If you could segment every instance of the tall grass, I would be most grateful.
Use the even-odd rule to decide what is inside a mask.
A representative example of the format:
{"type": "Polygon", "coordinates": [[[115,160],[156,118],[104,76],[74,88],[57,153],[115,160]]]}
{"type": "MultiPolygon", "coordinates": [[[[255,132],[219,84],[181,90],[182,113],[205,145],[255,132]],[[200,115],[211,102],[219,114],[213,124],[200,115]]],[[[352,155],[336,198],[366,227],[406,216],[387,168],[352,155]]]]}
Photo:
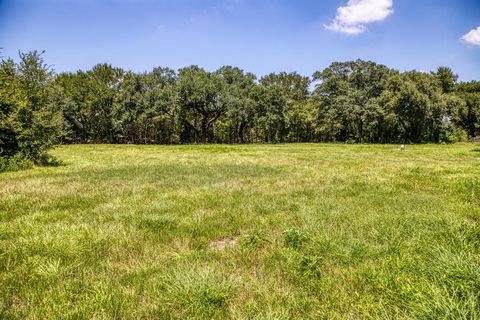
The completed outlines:
{"type": "Polygon", "coordinates": [[[63,146],[53,152],[63,165],[0,174],[0,319],[480,319],[480,162],[472,144],[408,146],[403,152],[396,146],[296,144],[259,146],[63,146]]]}

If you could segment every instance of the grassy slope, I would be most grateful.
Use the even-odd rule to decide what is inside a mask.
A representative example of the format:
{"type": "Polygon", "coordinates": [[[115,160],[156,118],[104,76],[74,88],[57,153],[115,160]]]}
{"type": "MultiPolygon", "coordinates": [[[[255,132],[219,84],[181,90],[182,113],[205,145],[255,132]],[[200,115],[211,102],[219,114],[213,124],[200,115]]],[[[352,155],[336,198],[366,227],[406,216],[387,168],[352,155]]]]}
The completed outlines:
{"type": "Polygon", "coordinates": [[[403,153],[396,146],[330,145],[305,144],[301,145],[238,146],[64,146],[54,152],[66,165],[59,167],[42,168],[0,175],[0,319],[113,319],[224,318],[247,319],[287,319],[291,318],[360,319],[367,318],[480,319],[480,171],[479,152],[472,144],[410,146],[403,153]],[[237,244],[223,248],[223,239],[237,244]]]}

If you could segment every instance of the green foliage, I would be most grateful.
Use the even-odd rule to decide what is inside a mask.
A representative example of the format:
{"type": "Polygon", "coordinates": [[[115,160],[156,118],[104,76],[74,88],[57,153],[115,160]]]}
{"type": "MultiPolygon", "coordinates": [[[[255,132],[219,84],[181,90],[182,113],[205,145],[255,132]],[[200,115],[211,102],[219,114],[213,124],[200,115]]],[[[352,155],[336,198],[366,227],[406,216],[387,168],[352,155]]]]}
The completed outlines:
{"type": "Polygon", "coordinates": [[[298,249],[307,242],[309,238],[308,237],[303,231],[296,229],[289,229],[285,231],[284,231],[283,235],[284,239],[284,243],[286,247],[294,249],[298,249]]]}
{"type": "Polygon", "coordinates": [[[180,119],[185,125],[184,136],[189,137],[194,137],[194,141],[204,143],[213,142],[213,129],[214,123],[226,112],[227,107],[222,98],[225,83],[221,77],[214,73],[210,73],[196,66],[179,69],[178,84],[178,99],[180,107],[180,119]]]}
{"type": "Polygon", "coordinates": [[[458,79],[458,76],[454,74],[452,70],[450,68],[442,66],[438,68],[436,73],[435,75],[440,84],[441,90],[442,88],[443,93],[449,93],[453,91],[455,87],[455,85],[458,79]]]}
{"type": "Polygon", "coordinates": [[[375,111],[381,111],[375,101],[383,92],[387,82],[393,71],[382,65],[359,60],[353,62],[335,63],[323,71],[314,73],[314,81],[318,82],[313,94],[318,102],[318,116],[319,128],[318,132],[322,141],[348,141],[353,139],[357,142],[381,142],[385,139],[376,132],[377,127],[381,125],[383,114],[375,111]],[[366,136],[373,136],[377,141],[372,141],[366,136]]]}
{"type": "Polygon", "coordinates": [[[195,65],[175,71],[165,68],[156,68],[150,72],[139,74],[105,65],[97,65],[91,71],[61,74],[55,79],[55,103],[64,115],[64,142],[72,142],[156,144],[203,143],[264,143],[333,141],[359,143],[392,143],[451,142],[459,140],[464,130],[471,138],[479,133],[478,98],[480,90],[475,84],[457,84],[457,77],[448,67],[440,67],[435,73],[411,72],[401,73],[370,61],[358,60],[333,64],[324,70],[313,75],[314,91],[310,91],[311,79],[294,72],[271,73],[257,80],[255,75],[231,66],[225,66],[211,73],[195,65]]]}
{"type": "Polygon", "coordinates": [[[17,153],[10,157],[0,157],[0,172],[13,171],[28,169],[32,167],[33,166],[33,162],[22,154],[21,153],[17,153]]]}
{"type": "Polygon", "coordinates": [[[468,135],[466,131],[455,126],[454,126],[447,122],[442,128],[440,138],[440,142],[447,143],[451,143],[464,142],[468,141],[468,135]]]}
{"type": "Polygon", "coordinates": [[[235,67],[226,66],[211,72],[194,65],[176,71],[166,68],[154,68],[151,72],[137,73],[116,68],[108,64],[98,64],[90,70],[56,74],[44,63],[41,53],[21,54],[19,64],[10,59],[3,60],[0,69],[0,156],[9,157],[19,152],[36,163],[60,137],[62,143],[121,143],[146,144],[231,143],[333,142],[362,143],[449,143],[460,141],[480,135],[480,87],[478,82],[457,83],[457,76],[447,67],[440,67],[436,72],[428,73],[413,71],[402,73],[371,61],[360,60],[334,63],[322,71],[315,72],[312,79],[294,72],[271,73],[258,80],[255,75],[235,67]]]}
{"type": "Polygon", "coordinates": [[[473,81],[471,82],[458,84],[454,93],[458,97],[463,100],[465,104],[462,108],[457,111],[457,124],[465,130],[466,130],[470,137],[476,137],[480,136],[480,81],[473,81]]]}
{"type": "Polygon", "coordinates": [[[266,234],[263,230],[254,230],[250,232],[241,237],[239,241],[239,246],[242,248],[246,250],[255,250],[259,248],[265,244],[268,240],[266,234]]]}
{"type": "MultiPolygon", "coordinates": [[[[18,64],[10,59],[1,61],[0,67],[0,157],[7,158],[2,162],[9,163],[8,167],[12,168],[24,161],[18,159],[26,159],[38,164],[44,161],[47,156],[47,152],[56,142],[60,132],[61,116],[51,98],[54,90],[52,85],[53,73],[43,60],[41,53],[35,51],[25,54],[20,52],[20,60],[18,64]]],[[[18,167],[25,167],[21,163],[18,167]]]]}

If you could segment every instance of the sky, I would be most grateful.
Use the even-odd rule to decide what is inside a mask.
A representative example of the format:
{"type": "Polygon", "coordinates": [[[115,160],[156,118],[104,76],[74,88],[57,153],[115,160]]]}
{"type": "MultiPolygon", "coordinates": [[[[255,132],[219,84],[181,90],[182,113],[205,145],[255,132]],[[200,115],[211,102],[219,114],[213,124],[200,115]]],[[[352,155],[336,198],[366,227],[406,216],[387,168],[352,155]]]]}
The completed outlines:
{"type": "Polygon", "coordinates": [[[45,50],[44,58],[57,72],[89,69],[98,63],[106,62],[119,67],[140,72],[148,71],[157,66],[167,66],[175,69],[194,64],[213,71],[224,65],[233,65],[260,76],[272,72],[295,71],[308,76],[334,62],[358,59],[371,60],[402,71],[406,70],[433,71],[439,66],[449,66],[463,81],[480,80],[480,0],[0,0],[0,39],[1,55],[5,57],[18,57],[18,51],[45,50]]]}

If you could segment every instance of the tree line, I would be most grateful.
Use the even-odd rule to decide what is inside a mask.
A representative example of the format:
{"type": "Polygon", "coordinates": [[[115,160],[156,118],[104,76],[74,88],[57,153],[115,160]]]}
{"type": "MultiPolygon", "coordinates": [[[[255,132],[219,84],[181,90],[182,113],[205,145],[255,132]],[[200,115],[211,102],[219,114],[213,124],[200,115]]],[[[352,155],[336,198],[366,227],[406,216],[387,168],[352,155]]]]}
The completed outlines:
{"type": "Polygon", "coordinates": [[[42,52],[21,53],[17,62],[10,58],[2,59],[0,66],[0,157],[7,158],[17,155],[36,161],[44,158],[49,147],[56,143],[123,143],[146,144],[326,142],[379,143],[433,143],[462,141],[480,135],[480,81],[459,83],[456,75],[448,67],[439,67],[437,71],[428,73],[415,71],[401,72],[370,61],[337,62],[309,77],[293,72],[272,73],[260,78],[239,68],[227,66],[211,72],[194,65],[177,70],[159,67],[143,74],[114,67],[109,64],[98,64],[90,70],[56,74],[44,61],[42,52]]]}

